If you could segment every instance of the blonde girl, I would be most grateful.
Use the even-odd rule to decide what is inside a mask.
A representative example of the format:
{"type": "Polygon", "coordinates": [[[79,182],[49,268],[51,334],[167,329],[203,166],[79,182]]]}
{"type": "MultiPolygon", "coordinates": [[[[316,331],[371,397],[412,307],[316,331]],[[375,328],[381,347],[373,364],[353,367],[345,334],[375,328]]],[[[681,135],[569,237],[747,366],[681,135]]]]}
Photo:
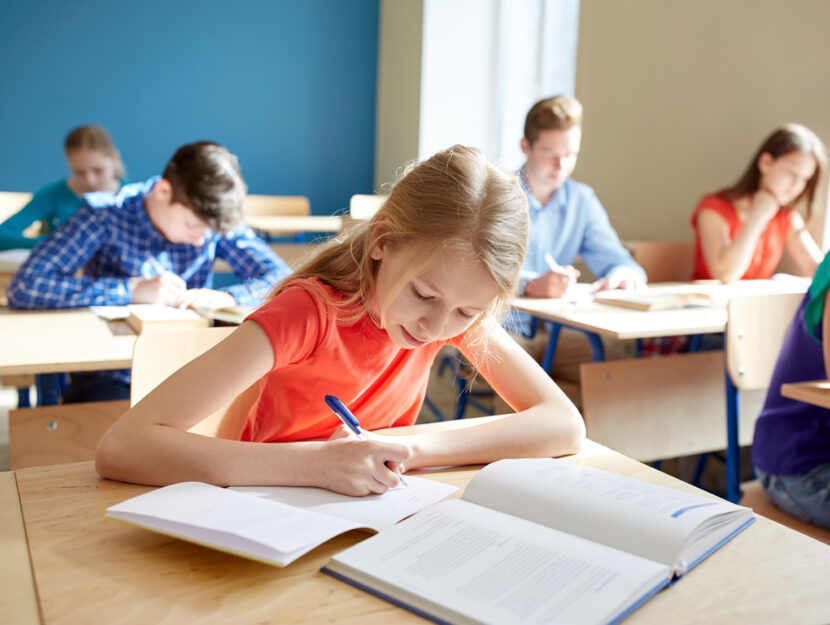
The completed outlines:
{"type": "Polygon", "coordinates": [[[413,167],[395,184],[386,203],[371,220],[347,231],[277,287],[271,299],[254,313],[227,339],[174,374],[115,423],[98,444],[95,464],[102,477],[158,485],[192,479],[218,484],[317,486],[352,495],[379,493],[398,484],[399,472],[409,468],[488,462],[507,457],[552,456],[577,452],[585,435],[579,412],[539,367],[497,323],[516,289],[528,239],[528,215],[525,198],[517,179],[496,169],[476,150],[456,145],[413,167]],[[414,424],[425,395],[429,371],[438,350],[446,344],[457,346],[515,411],[503,418],[453,431],[393,437],[384,433],[387,428],[414,424]],[[242,416],[233,440],[203,437],[185,431],[256,384],[256,400],[242,416]],[[372,433],[369,441],[346,435],[324,400],[326,394],[338,396],[372,433]]]}
{"type": "Polygon", "coordinates": [[[824,145],[811,130],[799,124],[788,124],[776,130],[765,139],[742,176],[734,185],[702,199],[692,217],[696,241],[694,279],[716,279],[726,282],[742,279],[766,279],[772,277],[785,248],[804,274],[812,276],[822,259],[821,251],[806,229],[805,220],[809,221],[814,206],[820,199],[816,191],[826,172],[827,160],[824,145]]]}
{"type": "Polygon", "coordinates": [[[71,173],[69,178],[47,185],[35,193],[30,202],[0,225],[0,250],[18,248],[31,249],[75,213],[83,204],[82,196],[86,193],[101,191],[116,192],[122,186],[125,173],[120,155],[107,131],[99,125],[86,125],[75,128],[67,136],[64,143],[65,153],[71,173]],[[23,234],[32,224],[39,224],[42,235],[37,237],[28,237],[23,234]]]}

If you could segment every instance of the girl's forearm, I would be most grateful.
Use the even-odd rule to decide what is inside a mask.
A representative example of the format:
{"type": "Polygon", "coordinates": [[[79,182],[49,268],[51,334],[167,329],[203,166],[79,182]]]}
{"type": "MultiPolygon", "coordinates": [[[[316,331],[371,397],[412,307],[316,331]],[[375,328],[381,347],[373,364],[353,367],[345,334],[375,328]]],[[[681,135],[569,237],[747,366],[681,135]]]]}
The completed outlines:
{"type": "Polygon", "coordinates": [[[140,428],[113,428],[102,439],[96,451],[96,468],[103,477],[142,484],[163,485],[184,481],[200,481],[222,486],[233,485],[309,485],[313,483],[315,454],[323,443],[253,443],[218,439],[177,430],[161,425],[151,425],[140,428]]]}
{"type": "Polygon", "coordinates": [[[731,282],[739,279],[743,276],[750,264],[759,240],[768,222],[755,218],[751,215],[732,243],[724,248],[713,264],[711,272],[714,277],[724,282],[731,282]]]}
{"type": "Polygon", "coordinates": [[[432,466],[482,464],[505,458],[528,457],[552,457],[577,453],[585,440],[585,428],[581,417],[574,407],[566,416],[562,408],[558,408],[558,413],[550,407],[537,406],[523,412],[467,427],[460,427],[451,430],[413,435],[408,441],[413,448],[413,456],[406,465],[411,468],[432,466]]]}

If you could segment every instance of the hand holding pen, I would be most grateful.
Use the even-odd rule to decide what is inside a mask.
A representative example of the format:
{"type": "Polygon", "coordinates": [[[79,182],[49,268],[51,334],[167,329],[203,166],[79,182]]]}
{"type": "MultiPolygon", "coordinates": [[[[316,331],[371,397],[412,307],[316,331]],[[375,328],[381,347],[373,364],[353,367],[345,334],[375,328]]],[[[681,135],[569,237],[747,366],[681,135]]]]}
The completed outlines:
{"type": "Polygon", "coordinates": [[[526,286],[524,294],[531,297],[550,298],[559,298],[564,296],[570,286],[575,284],[580,274],[580,272],[572,266],[564,266],[557,264],[553,256],[548,251],[544,255],[544,259],[549,271],[543,273],[536,278],[530,281],[526,286]]]}
{"type": "MultiPolygon", "coordinates": [[[[356,435],[356,437],[362,440],[367,440],[367,437],[361,427],[358,420],[350,410],[336,397],[332,395],[325,395],[325,402],[349,430],[356,435]]],[[[402,474],[399,473],[400,482],[405,486],[407,485],[402,474]]],[[[388,460],[385,464],[388,466],[388,460]]]]}
{"type": "Polygon", "coordinates": [[[160,262],[151,255],[147,261],[156,273],[150,277],[138,276],[130,279],[129,284],[131,303],[140,304],[159,304],[175,306],[187,289],[185,281],[173,272],[164,269],[160,262]]]}

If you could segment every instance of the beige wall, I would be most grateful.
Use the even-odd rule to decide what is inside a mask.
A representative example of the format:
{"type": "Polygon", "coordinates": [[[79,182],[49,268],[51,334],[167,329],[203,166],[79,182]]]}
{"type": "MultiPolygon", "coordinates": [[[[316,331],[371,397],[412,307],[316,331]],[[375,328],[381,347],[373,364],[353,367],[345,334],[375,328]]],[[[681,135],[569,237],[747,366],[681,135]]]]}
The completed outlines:
{"type": "Polygon", "coordinates": [[[419,0],[381,0],[378,67],[375,163],[375,190],[385,194],[389,192],[379,187],[385,183],[394,182],[397,168],[418,157],[420,102],[423,1],[419,0]]]}
{"type": "MultiPolygon", "coordinates": [[[[764,136],[779,123],[796,120],[811,127],[828,143],[830,133],[830,2],[811,0],[582,0],[576,76],[576,94],[585,105],[584,137],[581,158],[574,177],[592,185],[607,208],[613,224],[624,239],[691,239],[689,217],[700,196],[735,181],[764,136]]],[[[821,216],[813,225],[819,242],[821,216]]]]}

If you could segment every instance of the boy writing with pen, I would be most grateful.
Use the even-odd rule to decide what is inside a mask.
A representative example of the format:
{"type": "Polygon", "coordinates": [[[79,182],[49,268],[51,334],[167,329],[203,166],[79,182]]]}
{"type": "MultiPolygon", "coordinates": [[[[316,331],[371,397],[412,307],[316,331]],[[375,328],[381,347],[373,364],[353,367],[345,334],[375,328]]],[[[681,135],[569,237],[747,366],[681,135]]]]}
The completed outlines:
{"type": "Polygon", "coordinates": [[[408,169],[372,219],[358,223],[322,246],[313,258],[275,288],[270,300],[254,312],[226,339],[180,369],[124,414],[103,436],[96,451],[96,470],[106,478],[157,485],[194,480],[220,485],[280,485],[315,486],[354,496],[383,492],[400,484],[399,470],[433,466],[486,463],[503,458],[556,456],[578,451],[586,434],[580,414],[553,382],[511,338],[499,323],[516,289],[528,235],[527,202],[516,178],[493,167],[478,150],[456,145],[408,169]],[[470,421],[448,431],[393,435],[395,427],[413,425],[424,401],[430,370],[438,351],[447,344],[458,348],[511,407],[502,418],[470,421]],[[234,410],[222,428],[231,439],[203,437],[187,431],[231,402],[234,410]],[[343,426],[346,415],[359,415],[361,425],[343,426]],[[334,402],[336,417],[323,398],[336,395],[342,402],[334,402]]]}
{"type": "MultiPolygon", "coordinates": [[[[234,304],[257,306],[274,283],[290,273],[289,267],[249,228],[240,222],[246,189],[236,157],[220,145],[207,141],[182,146],[168,163],[161,177],[122,187],[117,194],[97,193],[85,195],[85,205],[51,236],[36,247],[10,283],[7,292],[10,309],[47,309],[143,303],[185,307],[217,308],[234,304]],[[244,283],[217,290],[211,289],[214,259],[224,259],[244,283]]],[[[73,374],[63,402],[97,401],[129,398],[130,370],[73,374]]]]}
{"type": "MultiPolygon", "coordinates": [[[[641,288],[646,282],[646,274],[623,246],[594,190],[589,185],[572,179],[581,147],[583,110],[579,101],[569,96],[559,95],[536,102],[528,112],[520,145],[527,160],[517,173],[529,201],[530,233],[527,256],[523,266],[519,295],[540,298],[563,298],[581,274],[574,266],[578,256],[596,277],[592,290],[641,288]]],[[[591,360],[590,346],[584,335],[564,327],[559,335],[552,375],[578,402],[579,364],[591,360]]],[[[524,336],[516,334],[517,341],[540,362],[550,337],[544,328],[529,339],[530,321],[528,315],[517,315],[513,321],[523,328],[524,336]]],[[[606,357],[611,358],[626,355],[624,345],[606,343],[606,357]]]]}

